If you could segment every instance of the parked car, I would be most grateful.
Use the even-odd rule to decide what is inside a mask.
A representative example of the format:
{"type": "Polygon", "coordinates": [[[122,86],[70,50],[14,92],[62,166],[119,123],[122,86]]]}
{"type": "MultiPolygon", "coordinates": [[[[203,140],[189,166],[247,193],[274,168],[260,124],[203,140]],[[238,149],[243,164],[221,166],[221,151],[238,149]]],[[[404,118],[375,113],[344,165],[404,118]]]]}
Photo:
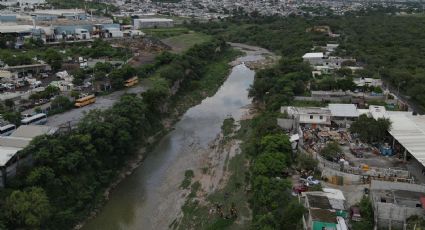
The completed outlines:
{"type": "Polygon", "coordinates": [[[304,183],[307,186],[311,186],[320,184],[320,181],[318,180],[313,178],[313,176],[309,176],[306,178],[300,178],[300,181],[304,183]]]}
{"type": "Polygon", "coordinates": [[[5,83],[7,84],[3,84],[4,88],[9,89],[14,89],[15,87],[15,85],[11,83],[5,83]]]}
{"type": "Polygon", "coordinates": [[[350,218],[352,221],[356,221],[357,222],[362,220],[362,218],[360,212],[360,208],[357,206],[352,206],[350,209],[350,218]]]}
{"type": "Polygon", "coordinates": [[[302,193],[303,192],[304,192],[308,191],[308,187],[306,185],[302,184],[297,184],[293,186],[292,190],[292,194],[295,196],[302,193]]]}
{"type": "Polygon", "coordinates": [[[313,178],[313,176],[309,176],[308,178],[307,176],[307,182],[308,180],[309,184],[314,185],[320,184],[320,181],[316,179],[313,178]]]}
{"type": "Polygon", "coordinates": [[[36,88],[41,87],[42,83],[41,81],[36,81],[32,83],[31,84],[31,88],[35,89],[36,88]]]}

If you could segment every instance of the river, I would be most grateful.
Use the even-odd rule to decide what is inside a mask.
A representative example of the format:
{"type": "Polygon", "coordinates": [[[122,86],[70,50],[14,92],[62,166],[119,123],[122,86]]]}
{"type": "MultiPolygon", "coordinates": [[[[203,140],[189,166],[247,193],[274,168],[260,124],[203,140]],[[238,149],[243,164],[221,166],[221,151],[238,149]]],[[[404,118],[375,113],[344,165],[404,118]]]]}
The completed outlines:
{"type": "MultiPolygon", "coordinates": [[[[108,202],[102,209],[97,217],[87,222],[83,229],[88,230],[115,230],[120,229],[133,230],[167,229],[171,223],[180,212],[181,207],[185,201],[184,196],[186,192],[179,187],[184,177],[185,170],[200,167],[201,158],[195,149],[208,149],[209,143],[213,142],[220,132],[223,121],[227,116],[232,116],[236,119],[243,115],[243,107],[252,103],[248,96],[248,90],[253,81],[255,72],[241,64],[232,68],[230,75],[214,96],[204,99],[201,103],[189,109],[175,125],[175,129],[161,139],[152,152],[150,152],[142,164],[113,191],[108,202]]],[[[240,60],[249,61],[249,56],[245,56],[240,60]]]]}

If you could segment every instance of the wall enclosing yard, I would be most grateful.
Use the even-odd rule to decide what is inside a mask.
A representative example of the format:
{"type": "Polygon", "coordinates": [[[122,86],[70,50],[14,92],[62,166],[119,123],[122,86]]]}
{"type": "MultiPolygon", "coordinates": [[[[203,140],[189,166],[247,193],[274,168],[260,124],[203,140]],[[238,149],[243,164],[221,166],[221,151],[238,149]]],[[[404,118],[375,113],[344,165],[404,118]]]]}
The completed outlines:
{"type": "Polygon", "coordinates": [[[409,182],[410,173],[406,170],[395,168],[385,168],[371,167],[366,171],[359,167],[347,165],[344,165],[326,160],[317,153],[315,152],[310,153],[300,147],[299,150],[301,154],[305,154],[312,157],[318,161],[318,168],[322,173],[321,177],[331,183],[338,185],[342,185],[363,184],[368,183],[367,179],[373,179],[393,181],[401,180],[409,182]]]}

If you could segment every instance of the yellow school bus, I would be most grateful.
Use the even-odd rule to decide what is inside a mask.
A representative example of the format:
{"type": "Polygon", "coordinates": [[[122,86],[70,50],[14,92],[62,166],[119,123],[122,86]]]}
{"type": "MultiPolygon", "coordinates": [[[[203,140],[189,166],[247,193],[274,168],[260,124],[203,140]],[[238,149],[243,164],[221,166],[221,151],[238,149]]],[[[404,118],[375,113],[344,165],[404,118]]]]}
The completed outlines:
{"type": "Polygon", "coordinates": [[[75,102],[75,106],[79,108],[90,104],[95,103],[96,100],[95,95],[90,95],[83,97],[76,100],[75,102]]]}
{"type": "Polygon", "coordinates": [[[130,87],[136,85],[138,82],[138,77],[133,77],[131,78],[126,80],[124,84],[125,87],[130,87]]]}

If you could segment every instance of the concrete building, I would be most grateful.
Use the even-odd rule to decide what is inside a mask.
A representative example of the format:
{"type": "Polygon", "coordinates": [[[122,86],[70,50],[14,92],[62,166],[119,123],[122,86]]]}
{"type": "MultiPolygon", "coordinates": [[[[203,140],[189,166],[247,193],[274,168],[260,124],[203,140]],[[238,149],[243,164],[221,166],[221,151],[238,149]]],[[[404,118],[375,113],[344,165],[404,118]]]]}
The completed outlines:
{"type": "Polygon", "coordinates": [[[302,58],[303,58],[304,61],[310,63],[310,65],[321,65],[323,63],[323,59],[325,58],[324,54],[321,52],[318,52],[314,53],[308,53],[304,54],[302,58]]]}
{"type": "Polygon", "coordinates": [[[382,81],[381,79],[367,78],[357,78],[352,81],[356,84],[357,87],[372,86],[377,87],[381,87],[382,85],[382,81]]]}
{"type": "Polygon", "coordinates": [[[133,21],[133,25],[134,29],[153,28],[169,27],[173,27],[174,25],[174,20],[170,19],[162,18],[143,18],[139,19],[134,19],[133,21]]]}
{"type": "Polygon", "coordinates": [[[32,156],[19,156],[19,152],[30,144],[31,140],[37,136],[44,135],[52,135],[56,133],[58,129],[54,127],[38,125],[22,125],[17,129],[9,136],[0,137],[0,188],[5,186],[7,182],[7,178],[12,177],[15,175],[20,165],[31,164],[32,156]]]}
{"type": "Polygon", "coordinates": [[[371,197],[373,207],[375,216],[375,224],[377,224],[378,228],[387,229],[404,229],[406,225],[406,221],[410,216],[417,215],[421,217],[425,217],[425,186],[416,184],[412,184],[396,182],[378,181],[372,180],[371,185],[370,197],[371,197]]]}
{"type": "Polygon", "coordinates": [[[326,48],[325,46],[326,51],[332,53],[330,52],[334,52],[339,46],[339,44],[326,44],[326,48]]]}
{"type": "Polygon", "coordinates": [[[314,107],[297,107],[290,106],[281,108],[281,113],[288,114],[289,118],[293,119],[295,123],[295,127],[307,127],[316,128],[331,125],[331,114],[330,110],[326,108],[314,107]]]}
{"type": "Polygon", "coordinates": [[[87,13],[84,10],[80,9],[49,9],[45,10],[36,10],[30,14],[38,21],[51,21],[60,18],[71,20],[86,20],[88,17],[87,13]]]}
{"type": "Polygon", "coordinates": [[[346,210],[345,199],[342,192],[336,189],[323,189],[323,191],[303,192],[299,198],[300,202],[308,211],[302,216],[303,228],[306,230],[321,230],[325,229],[330,230],[344,230],[348,229],[344,220],[348,215],[346,210]]]}
{"type": "Polygon", "coordinates": [[[331,112],[332,117],[331,120],[336,124],[340,126],[345,126],[349,124],[355,120],[359,117],[359,113],[356,106],[353,104],[329,104],[328,107],[331,112]]]}

